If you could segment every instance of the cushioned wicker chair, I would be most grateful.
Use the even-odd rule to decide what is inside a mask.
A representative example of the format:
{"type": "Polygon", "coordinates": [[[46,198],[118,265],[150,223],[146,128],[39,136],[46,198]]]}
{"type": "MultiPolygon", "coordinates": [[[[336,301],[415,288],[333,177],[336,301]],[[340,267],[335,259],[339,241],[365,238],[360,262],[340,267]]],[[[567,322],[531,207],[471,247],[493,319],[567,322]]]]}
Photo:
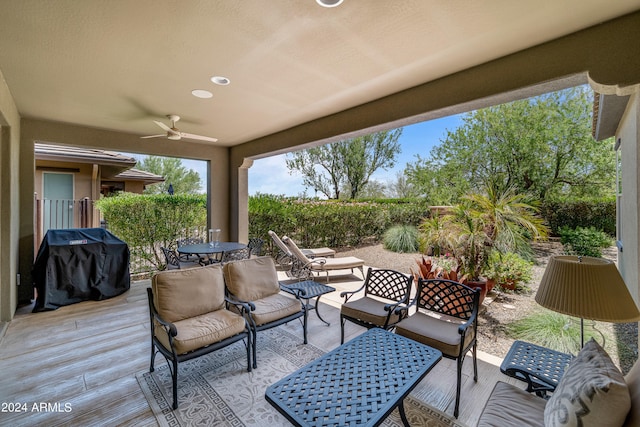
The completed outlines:
{"type": "Polygon", "coordinates": [[[408,305],[413,277],[394,270],[370,268],[362,287],[354,291],[344,291],[339,295],[345,298],[340,310],[341,328],[341,344],[344,343],[344,327],[347,320],[368,328],[378,327],[386,329],[392,329],[406,315],[406,311],[396,313],[397,308],[408,305]],[[355,295],[364,290],[364,297],[356,299],[350,299],[355,295]]]}
{"type": "MultiPolygon", "coordinates": [[[[397,323],[395,332],[399,334],[437,349],[441,351],[445,357],[457,360],[457,388],[454,415],[457,419],[459,411],[462,367],[466,353],[471,349],[473,354],[474,379],[477,383],[477,362],[476,357],[477,343],[476,339],[477,329],[477,317],[479,306],[480,291],[454,281],[441,279],[419,279],[417,293],[410,306],[416,306],[417,312],[397,323]]],[[[400,308],[397,313],[407,312],[408,308],[400,308]]]]}
{"type": "MultiPolygon", "coordinates": [[[[152,288],[147,288],[150,313],[151,353],[150,372],[154,371],[155,354],[161,353],[170,364],[173,386],[173,409],[178,408],[177,390],[178,364],[211,352],[241,340],[245,340],[247,355],[247,370],[251,372],[251,331],[247,321],[235,311],[227,310],[229,302],[225,295],[225,284],[221,266],[209,266],[198,268],[157,272],[152,279],[152,288]]],[[[236,306],[240,310],[249,309],[241,304],[236,306]]]]}
{"type": "Polygon", "coordinates": [[[294,299],[280,293],[280,287],[274,261],[270,256],[227,262],[223,268],[226,287],[230,297],[234,301],[245,303],[248,308],[241,311],[248,320],[253,333],[253,367],[257,367],[256,345],[257,337],[257,332],[277,326],[298,318],[303,317],[303,342],[307,344],[307,310],[299,298],[294,299]]]}
{"type": "Polygon", "coordinates": [[[313,272],[325,272],[327,281],[329,284],[329,271],[350,269],[353,274],[355,268],[359,269],[364,279],[364,260],[354,257],[347,257],[329,258],[319,257],[310,259],[288,236],[283,236],[282,240],[289,250],[293,257],[291,272],[292,275],[299,278],[307,278],[311,276],[313,272]]]}

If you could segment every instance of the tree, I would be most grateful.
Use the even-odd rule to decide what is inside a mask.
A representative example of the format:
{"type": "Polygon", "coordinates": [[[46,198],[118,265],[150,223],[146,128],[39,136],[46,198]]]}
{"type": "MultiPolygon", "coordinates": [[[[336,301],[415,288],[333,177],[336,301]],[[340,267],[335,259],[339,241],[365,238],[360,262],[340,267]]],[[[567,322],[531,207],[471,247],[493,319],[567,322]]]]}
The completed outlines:
{"type": "Polygon", "coordinates": [[[159,194],[168,192],[169,185],[172,185],[175,194],[195,194],[200,193],[200,178],[198,173],[183,166],[181,159],[155,156],[148,156],[136,165],[138,169],[160,175],[166,178],[164,182],[148,186],[144,190],[144,194],[159,194]]]}
{"type": "Polygon", "coordinates": [[[584,86],[551,93],[537,97],[492,107],[470,113],[465,116],[463,125],[453,131],[448,131],[442,143],[431,150],[431,159],[426,160],[419,157],[415,163],[408,165],[405,172],[412,183],[420,188],[429,197],[434,196],[436,202],[456,202],[460,196],[470,191],[479,191],[484,187],[492,187],[500,194],[511,188],[517,193],[528,193],[540,200],[558,196],[575,197],[586,195],[602,196],[613,192],[615,161],[615,156],[610,143],[596,142],[591,136],[591,112],[592,106],[590,92],[584,86]]]}
{"type": "Polygon", "coordinates": [[[293,153],[286,161],[290,173],[297,170],[302,173],[304,185],[311,187],[331,198],[336,199],[340,198],[341,188],[343,186],[349,189],[349,198],[354,199],[361,193],[364,187],[368,184],[372,174],[379,169],[387,169],[395,166],[395,158],[400,152],[399,138],[402,133],[402,128],[391,131],[383,131],[293,153]]]}

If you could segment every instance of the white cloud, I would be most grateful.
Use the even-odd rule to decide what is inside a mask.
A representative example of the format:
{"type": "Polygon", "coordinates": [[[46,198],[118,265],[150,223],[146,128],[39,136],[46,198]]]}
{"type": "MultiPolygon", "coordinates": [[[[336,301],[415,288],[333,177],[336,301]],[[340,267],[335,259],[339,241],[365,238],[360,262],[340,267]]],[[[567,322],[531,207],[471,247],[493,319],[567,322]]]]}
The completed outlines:
{"type": "MultiPolygon", "coordinates": [[[[255,160],[252,167],[249,170],[249,195],[255,195],[256,193],[292,196],[298,196],[305,192],[305,188],[302,184],[302,177],[297,174],[290,175],[285,162],[286,154],[255,160]]],[[[306,194],[310,194],[309,189],[306,194]]]]}

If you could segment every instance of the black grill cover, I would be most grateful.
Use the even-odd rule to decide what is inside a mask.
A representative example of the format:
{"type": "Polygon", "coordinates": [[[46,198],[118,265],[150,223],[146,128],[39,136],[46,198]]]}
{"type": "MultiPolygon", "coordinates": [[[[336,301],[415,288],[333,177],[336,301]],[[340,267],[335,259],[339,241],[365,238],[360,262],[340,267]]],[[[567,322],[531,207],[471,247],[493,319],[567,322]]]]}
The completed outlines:
{"type": "Polygon", "coordinates": [[[48,230],[39,249],[34,265],[33,274],[34,282],[37,289],[37,297],[33,312],[57,309],[62,306],[88,300],[102,300],[122,294],[130,288],[129,261],[129,250],[127,244],[106,230],[99,228],[67,229],[48,230]]]}

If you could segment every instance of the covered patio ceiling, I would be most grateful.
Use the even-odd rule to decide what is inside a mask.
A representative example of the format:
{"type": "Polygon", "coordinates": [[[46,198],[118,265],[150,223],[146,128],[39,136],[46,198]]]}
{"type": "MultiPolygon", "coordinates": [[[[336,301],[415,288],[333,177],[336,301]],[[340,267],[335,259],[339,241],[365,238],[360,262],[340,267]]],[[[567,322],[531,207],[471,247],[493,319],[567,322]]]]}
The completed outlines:
{"type": "MultiPolygon", "coordinates": [[[[168,122],[166,114],[178,114],[183,118],[176,125],[183,132],[218,138],[217,142],[202,142],[229,148],[292,128],[470,68],[629,13],[639,9],[638,0],[522,0],[444,1],[428,0],[346,0],[337,8],[322,8],[313,0],[180,1],[154,0],[77,1],[1,0],[2,20],[0,27],[0,68],[22,117],[72,124],[142,136],[163,133],[153,120],[168,122]],[[203,100],[192,95],[194,89],[208,90],[213,96],[203,100]],[[210,80],[214,75],[229,78],[229,85],[216,85],[210,80]]],[[[156,139],[141,139],[131,151],[144,152],[156,139]]]]}

